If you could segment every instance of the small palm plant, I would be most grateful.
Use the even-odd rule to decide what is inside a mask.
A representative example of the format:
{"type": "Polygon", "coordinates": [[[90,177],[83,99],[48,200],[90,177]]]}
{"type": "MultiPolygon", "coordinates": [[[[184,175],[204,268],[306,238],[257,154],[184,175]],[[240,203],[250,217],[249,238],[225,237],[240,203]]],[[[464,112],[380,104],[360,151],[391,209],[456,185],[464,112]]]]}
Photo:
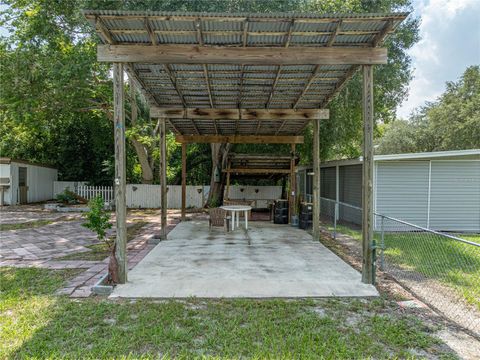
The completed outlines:
{"type": "Polygon", "coordinates": [[[113,227],[110,221],[110,213],[105,210],[102,197],[98,196],[91,199],[88,204],[89,206],[89,210],[86,214],[86,222],[81,225],[93,231],[97,234],[97,239],[103,243],[110,250],[109,273],[109,282],[118,283],[118,265],[115,256],[115,241],[111,237],[107,236],[107,230],[113,227]]]}

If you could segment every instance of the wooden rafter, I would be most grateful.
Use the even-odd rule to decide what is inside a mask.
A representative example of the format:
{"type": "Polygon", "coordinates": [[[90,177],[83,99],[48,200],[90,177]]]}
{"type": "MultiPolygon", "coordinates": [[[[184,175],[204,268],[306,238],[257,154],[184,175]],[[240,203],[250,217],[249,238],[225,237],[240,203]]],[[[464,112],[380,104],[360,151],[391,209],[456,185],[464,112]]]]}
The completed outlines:
{"type": "Polygon", "coordinates": [[[334,32],[331,33],[330,37],[326,46],[328,47],[332,46],[332,45],[335,41],[337,35],[339,34],[341,26],[342,26],[342,20],[339,20],[336,25],[334,32]]]}
{"type": "Polygon", "coordinates": [[[99,31],[109,44],[116,44],[116,42],[113,38],[110,32],[105,25],[103,21],[100,17],[96,16],[95,18],[95,22],[97,30],[99,31]]]}
{"type": "Polygon", "coordinates": [[[320,68],[319,65],[316,65],[304,88],[301,93],[296,100],[293,105],[294,110],[298,105],[302,98],[306,93],[315,79],[315,78],[318,73],[320,68]]]}
{"type": "Polygon", "coordinates": [[[158,43],[156,36],[156,34],[152,29],[148,17],[145,17],[144,20],[144,26],[150,38],[152,45],[157,45],[158,43]]]}
{"type": "Polygon", "coordinates": [[[387,20],[385,25],[382,29],[375,37],[372,42],[372,46],[375,47],[379,45],[384,39],[387,34],[393,29],[393,24],[394,26],[393,20],[389,19],[391,20],[387,20]]]}
{"type": "MultiPolygon", "coordinates": [[[[148,89],[145,85],[140,77],[139,77],[132,64],[125,64],[125,70],[129,76],[129,77],[135,84],[136,88],[140,91],[147,101],[152,108],[158,106],[158,102],[154,96],[148,89]]],[[[176,134],[181,134],[181,131],[172,123],[170,119],[167,119],[167,122],[172,129],[173,129],[176,134]]]]}
{"type": "Polygon", "coordinates": [[[361,66],[352,66],[352,68],[350,69],[342,80],[338,82],[335,88],[322,102],[320,107],[324,107],[340,92],[347,83],[348,81],[355,73],[360,67],[361,66]]]}
{"type": "MultiPolygon", "coordinates": [[[[238,108],[242,107],[243,96],[244,68],[245,68],[244,64],[241,64],[240,71],[240,82],[239,86],[238,93],[239,94],[237,104],[238,102],[238,108]]],[[[246,48],[248,43],[248,32],[249,22],[247,18],[243,23],[243,24],[242,47],[246,48]]],[[[238,132],[238,129],[239,123],[241,119],[238,119],[235,124],[235,134],[239,133],[238,132]]]]}
{"type": "MultiPolygon", "coordinates": [[[[187,107],[186,102],[183,95],[178,86],[177,81],[177,80],[170,67],[167,63],[166,65],[165,63],[164,68],[169,77],[172,84],[181,100],[183,105],[185,108],[187,107]]],[[[197,126],[194,121],[195,120],[191,120],[191,123],[197,134],[201,134],[197,126]]]]}

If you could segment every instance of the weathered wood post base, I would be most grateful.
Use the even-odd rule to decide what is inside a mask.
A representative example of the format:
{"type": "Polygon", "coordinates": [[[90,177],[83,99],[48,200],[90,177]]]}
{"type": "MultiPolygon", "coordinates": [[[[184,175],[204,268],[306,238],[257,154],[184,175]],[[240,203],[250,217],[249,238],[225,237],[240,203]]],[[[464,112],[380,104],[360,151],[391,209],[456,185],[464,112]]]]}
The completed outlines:
{"type": "Polygon", "coordinates": [[[114,111],[114,136],[115,158],[115,177],[114,181],[115,195],[116,231],[115,256],[118,268],[118,282],[122,284],[127,282],[127,258],[126,249],[127,237],[126,214],[126,163],[125,140],[125,124],[124,101],[124,84],[123,63],[113,63],[114,111]]]}
{"type": "Polygon", "coordinates": [[[362,195],[362,250],[363,254],[362,269],[362,282],[369,284],[374,284],[373,251],[372,247],[373,239],[373,146],[373,129],[374,125],[373,108],[373,66],[369,65],[363,65],[363,118],[364,125],[363,158],[362,195]]]}

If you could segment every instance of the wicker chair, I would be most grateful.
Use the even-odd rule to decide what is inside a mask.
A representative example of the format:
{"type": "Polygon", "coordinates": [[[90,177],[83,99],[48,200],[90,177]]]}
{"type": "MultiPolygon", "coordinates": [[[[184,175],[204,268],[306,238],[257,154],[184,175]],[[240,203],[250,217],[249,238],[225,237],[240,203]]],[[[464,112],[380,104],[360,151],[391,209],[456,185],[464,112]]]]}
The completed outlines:
{"type": "Polygon", "coordinates": [[[224,227],[225,230],[228,231],[227,216],[227,211],[223,209],[219,208],[212,208],[210,209],[209,210],[209,226],[210,230],[213,226],[220,226],[224,227]]]}

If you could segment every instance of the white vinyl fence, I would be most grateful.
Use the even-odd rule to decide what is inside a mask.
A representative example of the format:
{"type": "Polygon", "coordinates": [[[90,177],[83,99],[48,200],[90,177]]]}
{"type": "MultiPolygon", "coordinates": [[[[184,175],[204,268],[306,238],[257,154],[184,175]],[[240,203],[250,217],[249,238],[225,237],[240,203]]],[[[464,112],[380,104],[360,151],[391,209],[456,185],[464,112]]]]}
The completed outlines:
{"type": "MultiPolygon", "coordinates": [[[[126,195],[127,207],[132,208],[161,208],[161,192],[160,185],[134,184],[128,184],[127,186],[126,195]]],[[[208,186],[202,186],[186,185],[186,208],[199,208],[203,207],[207,199],[210,187],[208,186]]],[[[167,207],[171,209],[177,209],[181,208],[181,185],[167,185],[167,207]]]]}
{"type": "MultiPolygon", "coordinates": [[[[127,184],[126,191],[126,200],[128,208],[161,208],[161,194],[160,185],[138,184],[127,184]]],[[[230,187],[230,199],[247,200],[255,200],[255,207],[261,208],[266,207],[268,203],[281,197],[282,190],[282,186],[246,186],[236,185],[230,187]]],[[[54,183],[54,196],[62,192],[68,187],[69,189],[85,199],[89,200],[97,196],[101,196],[106,202],[114,202],[114,190],[112,186],[87,186],[85,182],[72,182],[58,181],[54,183]]],[[[203,207],[208,197],[210,186],[204,185],[187,185],[186,190],[186,208],[199,208],[203,207]]],[[[167,185],[167,207],[171,209],[177,209],[181,208],[181,185],[167,185]]]]}
{"type": "Polygon", "coordinates": [[[112,186],[88,186],[78,186],[75,192],[81,197],[85,199],[89,200],[98,196],[101,196],[105,202],[112,202],[114,199],[114,191],[112,186]]]}

